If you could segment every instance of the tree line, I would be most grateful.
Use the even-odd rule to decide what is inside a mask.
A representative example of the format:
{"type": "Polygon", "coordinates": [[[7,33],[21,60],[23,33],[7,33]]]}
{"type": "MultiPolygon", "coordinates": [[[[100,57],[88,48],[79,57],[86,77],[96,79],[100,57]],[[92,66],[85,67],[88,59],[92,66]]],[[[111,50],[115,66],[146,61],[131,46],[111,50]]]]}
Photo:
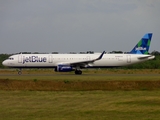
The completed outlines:
{"type": "MultiPolygon", "coordinates": [[[[155,55],[155,58],[152,60],[151,60],[144,62],[135,64],[128,66],[121,67],[119,68],[126,69],[160,69],[160,52],[156,51],[154,51],[149,54],[155,55]]],[[[10,56],[12,55],[10,54],[0,54],[0,66],[1,70],[3,68],[8,68],[4,66],[3,67],[2,62],[10,56]]],[[[120,51],[114,51],[114,53],[123,53],[120,51]]]]}

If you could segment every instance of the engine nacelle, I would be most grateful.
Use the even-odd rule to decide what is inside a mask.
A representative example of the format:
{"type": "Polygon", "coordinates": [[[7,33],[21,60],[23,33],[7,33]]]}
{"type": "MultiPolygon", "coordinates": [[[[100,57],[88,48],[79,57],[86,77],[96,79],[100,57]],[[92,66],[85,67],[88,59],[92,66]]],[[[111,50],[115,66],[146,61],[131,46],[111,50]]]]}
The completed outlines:
{"type": "Polygon", "coordinates": [[[55,71],[60,72],[68,72],[73,71],[73,68],[71,66],[67,65],[58,65],[55,69],[55,71]]]}

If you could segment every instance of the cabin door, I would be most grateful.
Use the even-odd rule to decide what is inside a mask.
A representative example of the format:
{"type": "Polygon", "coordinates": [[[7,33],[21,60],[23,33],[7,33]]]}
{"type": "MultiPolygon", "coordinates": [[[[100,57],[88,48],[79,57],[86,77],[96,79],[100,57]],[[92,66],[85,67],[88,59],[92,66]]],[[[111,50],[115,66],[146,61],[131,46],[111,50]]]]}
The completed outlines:
{"type": "Polygon", "coordinates": [[[22,55],[20,55],[22,54],[18,55],[18,63],[22,63],[22,55]]]}
{"type": "Polygon", "coordinates": [[[127,55],[127,63],[131,63],[131,55],[127,55]]]}

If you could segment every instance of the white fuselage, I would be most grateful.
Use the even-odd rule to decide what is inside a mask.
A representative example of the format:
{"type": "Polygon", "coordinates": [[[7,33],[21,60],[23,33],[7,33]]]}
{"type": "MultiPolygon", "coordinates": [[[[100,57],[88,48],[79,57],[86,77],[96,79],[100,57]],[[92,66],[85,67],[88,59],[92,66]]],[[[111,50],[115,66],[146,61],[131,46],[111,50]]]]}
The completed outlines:
{"type": "MultiPolygon", "coordinates": [[[[84,61],[96,59],[100,54],[16,54],[18,55],[13,55],[8,58],[7,60],[3,61],[3,65],[10,67],[17,68],[55,68],[59,65],[68,64],[77,62],[82,61],[82,62],[84,61]]],[[[84,68],[103,68],[114,67],[125,66],[141,62],[149,60],[154,58],[155,56],[139,54],[104,54],[102,58],[99,60],[92,62],[94,63],[89,63],[86,65],[84,65],[84,68]],[[144,59],[138,59],[142,57],[144,59]]]]}

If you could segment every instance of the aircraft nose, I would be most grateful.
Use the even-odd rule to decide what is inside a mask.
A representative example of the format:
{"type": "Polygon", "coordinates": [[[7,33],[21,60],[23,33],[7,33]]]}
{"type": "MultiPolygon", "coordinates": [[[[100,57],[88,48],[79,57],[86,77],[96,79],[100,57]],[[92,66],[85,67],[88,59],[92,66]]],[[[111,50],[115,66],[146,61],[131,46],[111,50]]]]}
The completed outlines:
{"type": "Polygon", "coordinates": [[[5,60],[1,63],[5,66],[7,66],[7,61],[5,60]]]}

